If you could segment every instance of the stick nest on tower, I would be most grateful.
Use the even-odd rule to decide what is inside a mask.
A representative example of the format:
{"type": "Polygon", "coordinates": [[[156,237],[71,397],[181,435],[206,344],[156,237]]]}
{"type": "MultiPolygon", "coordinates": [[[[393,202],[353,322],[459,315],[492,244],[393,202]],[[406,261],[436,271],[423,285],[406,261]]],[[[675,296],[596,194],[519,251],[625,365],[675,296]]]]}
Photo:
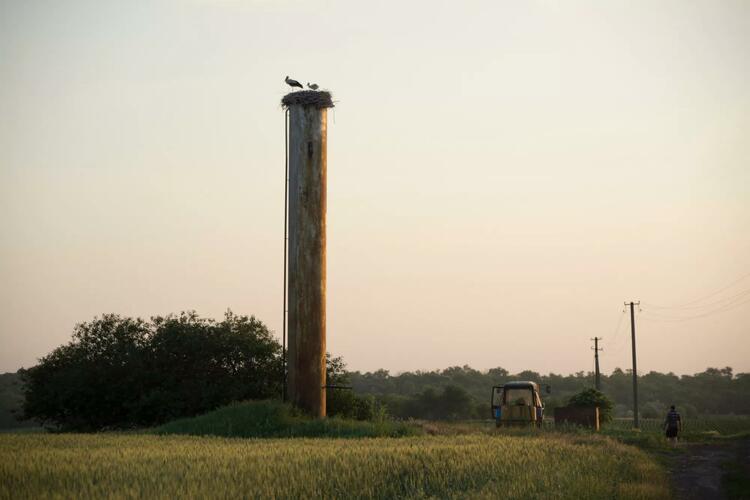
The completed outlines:
{"type": "Polygon", "coordinates": [[[327,91],[302,90],[300,91],[292,92],[284,96],[281,102],[282,106],[287,108],[294,105],[299,105],[307,107],[314,107],[319,109],[326,108],[334,108],[331,93],[327,91]]]}

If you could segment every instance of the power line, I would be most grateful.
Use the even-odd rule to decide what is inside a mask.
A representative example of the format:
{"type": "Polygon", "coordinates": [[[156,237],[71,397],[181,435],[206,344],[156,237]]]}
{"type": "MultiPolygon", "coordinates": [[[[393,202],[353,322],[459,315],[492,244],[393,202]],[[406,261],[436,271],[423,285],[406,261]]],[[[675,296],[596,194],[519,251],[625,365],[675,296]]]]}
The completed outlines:
{"type": "Polygon", "coordinates": [[[709,303],[696,305],[672,306],[660,306],[644,302],[643,305],[649,308],[660,309],[675,310],[701,309],[715,306],[726,305],[727,302],[731,302],[738,298],[750,295],[750,289],[746,289],[735,294],[709,303]]]}
{"type": "Polygon", "coordinates": [[[692,305],[704,300],[715,296],[730,288],[739,283],[750,276],[750,272],[741,276],[727,285],[715,291],[703,296],[684,303],[679,305],[671,306],[663,306],[663,308],[681,308],[692,305]]]}
{"type": "Polygon", "coordinates": [[[716,309],[699,314],[690,316],[679,317],[675,316],[673,317],[662,315],[658,312],[654,313],[647,310],[647,314],[643,318],[652,321],[664,321],[679,322],[702,318],[729,311],[743,305],[750,303],[750,299],[744,299],[746,300],[735,301],[720,307],[716,309]]]}
{"type": "Polygon", "coordinates": [[[616,341],[619,333],[623,324],[623,320],[625,316],[625,309],[623,309],[621,315],[620,315],[616,326],[614,332],[612,339],[612,340],[613,345],[616,341]]]}
{"type": "Polygon", "coordinates": [[[624,321],[623,321],[626,315],[625,313],[625,309],[623,309],[619,317],[617,325],[611,338],[613,339],[609,342],[610,347],[607,354],[602,353],[603,357],[605,355],[612,357],[620,353],[627,345],[627,337],[619,335],[625,325],[624,321]]]}

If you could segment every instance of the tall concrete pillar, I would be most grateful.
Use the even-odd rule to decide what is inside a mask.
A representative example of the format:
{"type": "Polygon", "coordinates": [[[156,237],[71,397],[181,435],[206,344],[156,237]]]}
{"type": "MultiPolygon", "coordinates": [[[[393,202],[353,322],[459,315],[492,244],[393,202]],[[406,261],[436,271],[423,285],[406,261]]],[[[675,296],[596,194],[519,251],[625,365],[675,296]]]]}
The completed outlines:
{"type": "Polygon", "coordinates": [[[289,110],[289,208],[288,285],[288,394],[293,404],[316,417],[326,417],[326,183],[327,155],[327,108],[333,106],[328,92],[300,91],[286,95],[282,102],[289,110]]]}

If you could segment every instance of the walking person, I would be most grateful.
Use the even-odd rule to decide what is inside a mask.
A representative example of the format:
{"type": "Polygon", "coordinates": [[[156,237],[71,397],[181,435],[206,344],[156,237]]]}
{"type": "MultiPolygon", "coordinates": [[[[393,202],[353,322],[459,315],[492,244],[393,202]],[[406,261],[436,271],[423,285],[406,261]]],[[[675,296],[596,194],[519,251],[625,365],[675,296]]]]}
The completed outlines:
{"type": "Polygon", "coordinates": [[[680,415],[676,410],[674,405],[672,405],[667,415],[664,423],[664,427],[666,432],[666,436],[671,442],[674,448],[677,444],[678,434],[682,429],[682,424],[680,415]]]}

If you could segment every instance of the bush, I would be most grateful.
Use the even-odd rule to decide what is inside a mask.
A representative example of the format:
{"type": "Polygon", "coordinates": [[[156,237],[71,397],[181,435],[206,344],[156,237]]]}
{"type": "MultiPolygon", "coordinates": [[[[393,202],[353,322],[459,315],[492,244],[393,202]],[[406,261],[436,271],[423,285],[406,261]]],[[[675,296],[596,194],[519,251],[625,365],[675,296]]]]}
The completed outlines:
{"type": "Polygon", "coordinates": [[[153,318],[150,322],[110,314],[76,326],[70,343],[56,349],[37,365],[21,372],[25,385],[24,416],[64,430],[87,431],[153,425],[179,417],[200,414],[236,400],[266,398],[280,394],[281,372],[281,347],[264,324],[253,317],[237,316],[228,310],[222,322],[199,318],[194,312],[153,318]]]}
{"type": "Polygon", "coordinates": [[[593,388],[587,388],[569,398],[568,405],[573,406],[590,408],[599,407],[600,422],[605,423],[610,422],[612,418],[613,403],[607,396],[593,388]]]}
{"type": "Polygon", "coordinates": [[[152,431],[157,434],[174,434],[207,435],[230,437],[364,437],[398,437],[418,434],[421,430],[415,426],[386,420],[371,422],[353,421],[340,418],[315,419],[305,416],[287,404],[276,401],[253,401],[233,404],[196,417],[176,420],[163,425],[152,431]]]}
{"type": "Polygon", "coordinates": [[[665,406],[658,402],[648,402],[641,407],[640,412],[640,417],[645,418],[654,419],[662,417],[666,414],[667,411],[665,406]]]}
{"type": "Polygon", "coordinates": [[[373,396],[359,396],[350,387],[350,377],[346,369],[346,364],[341,357],[332,357],[328,352],[326,356],[327,368],[326,380],[328,385],[337,387],[329,387],[326,391],[326,407],[328,416],[354,420],[382,420],[388,416],[385,406],[377,402],[373,396]]]}
{"type": "Polygon", "coordinates": [[[475,418],[488,418],[489,412],[489,403],[478,402],[465,390],[459,386],[450,384],[445,386],[439,391],[430,386],[422,392],[413,396],[381,395],[379,399],[383,405],[387,407],[391,414],[399,418],[411,418],[433,420],[455,420],[475,418]]]}

